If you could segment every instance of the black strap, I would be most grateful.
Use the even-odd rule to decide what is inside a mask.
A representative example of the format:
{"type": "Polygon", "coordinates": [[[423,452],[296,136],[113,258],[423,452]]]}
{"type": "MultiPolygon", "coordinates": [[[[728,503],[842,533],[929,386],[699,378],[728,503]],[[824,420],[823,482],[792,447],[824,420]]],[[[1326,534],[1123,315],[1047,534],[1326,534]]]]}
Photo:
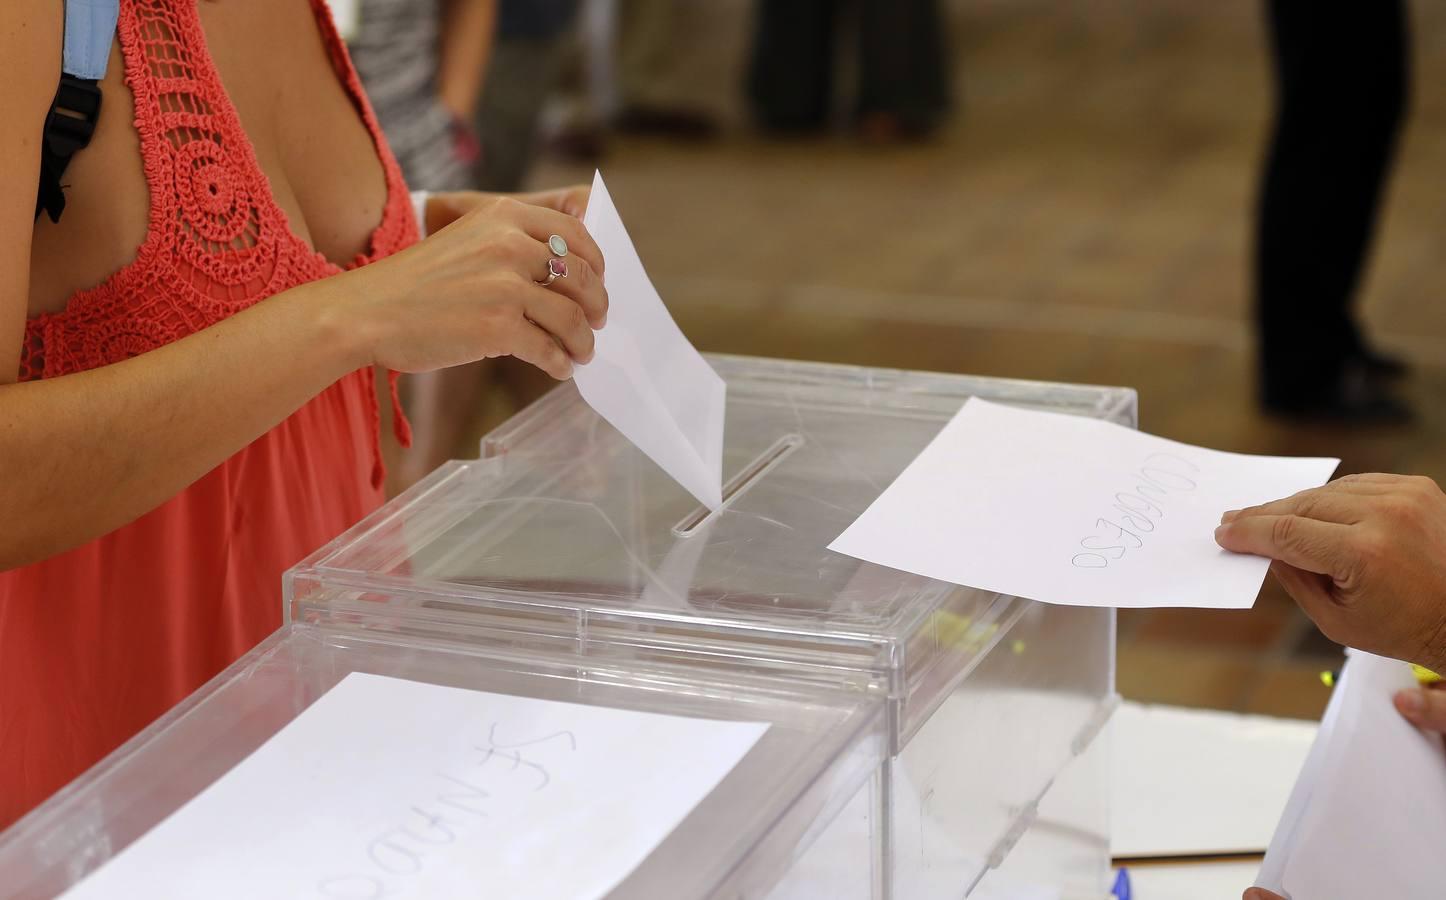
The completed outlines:
{"type": "Polygon", "coordinates": [[[54,223],[59,221],[66,204],[62,179],[74,155],[89,145],[101,112],[102,96],[98,82],[64,74],[46,120],[42,142],[41,172],[35,214],[37,220],[44,211],[54,223]]]}

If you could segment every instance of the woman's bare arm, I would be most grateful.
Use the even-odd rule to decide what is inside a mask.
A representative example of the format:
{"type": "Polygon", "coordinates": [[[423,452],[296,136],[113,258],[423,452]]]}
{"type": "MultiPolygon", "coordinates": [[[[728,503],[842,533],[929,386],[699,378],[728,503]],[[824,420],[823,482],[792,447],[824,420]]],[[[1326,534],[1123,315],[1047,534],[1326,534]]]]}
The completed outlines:
{"type": "Polygon", "coordinates": [[[316,394],[366,361],[358,341],[328,312],[336,307],[319,294],[331,290],[329,281],[282,294],[206,330],[134,359],[74,375],[0,387],[0,511],[0,570],[37,561],[111,531],[155,507],[285,418],[316,394]]]}
{"type": "MultiPolygon", "coordinates": [[[[6,76],[0,82],[0,168],[0,386],[17,381],[28,299],[33,217],[39,180],[41,138],[46,115],[60,76],[62,36],[62,5],[51,0],[9,0],[0,6],[0,63],[6,76]]],[[[0,480],[8,480],[12,472],[0,466],[0,480]]]]}
{"type": "Polygon", "coordinates": [[[443,104],[458,118],[470,122],[477,106],[490,58],[495,29],[497,0],[446,0],[443,4],[438,89],[443,104]]]}
{"type": "Polygon", "coordinates": [[[574,217],[501,197],[489,202],[415,247],[366,268],[284,292],[197,334],[119,364],[42,381],[17,383],[29,284],[29,260],[41,130],[59,73],[60,5],[52,0],[6,0],[0,7],[0,121],[8,123],[0,132],[0,570],[60,553],[133,520],[169,498],[280,421],[346,373],[373,364],[419,372],[489,356],[516,355],[561,378],[570,374],[571,361],[591,358],[593,325],[600,325],[607,309],[600,252],[574,217]],[[549,233],[562,233],[574,248],[573,276],[558,290],[537,286],[535,271],[548,256],[544,240],[549,233]]]}

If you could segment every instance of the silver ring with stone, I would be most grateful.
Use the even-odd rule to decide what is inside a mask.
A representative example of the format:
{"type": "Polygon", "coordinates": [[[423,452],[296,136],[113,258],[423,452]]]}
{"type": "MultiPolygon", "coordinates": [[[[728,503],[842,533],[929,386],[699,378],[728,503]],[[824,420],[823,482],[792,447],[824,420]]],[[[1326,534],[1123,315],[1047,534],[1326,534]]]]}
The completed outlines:
{"type": "Polygon", "coordinates": [[[569,248],[565,239],[561,236],[557,234],[552,234],[549,238],[547,242],[552,252],[556,257],[563,258],[569,256],[569,248]]]}
{"type": "Polygon", "coordinates": [[[559,278],[567,278],[569,274],[567,264],[563,258],[555,257],[548,261],[548,274],[545,279],[536,283],[543,285],[550,285],[559,278]]]}

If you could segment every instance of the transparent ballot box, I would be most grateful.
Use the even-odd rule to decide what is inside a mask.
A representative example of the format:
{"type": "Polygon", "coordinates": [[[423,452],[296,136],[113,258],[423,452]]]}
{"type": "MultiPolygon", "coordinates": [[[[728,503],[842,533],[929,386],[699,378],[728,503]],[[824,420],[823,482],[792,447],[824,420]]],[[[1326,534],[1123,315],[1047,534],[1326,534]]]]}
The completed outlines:
{"type": "Polygon", "coordinates": [[[872,792],[862,792],[820,836],[814,886],[779,896],[852,897],[860,858],[830,851],[863,835],[871,842],[866,896],[900,898],[986,896],[986,873],[1001,866],[1015,844],[1031,828],[1055,828],[1060,852],[1032,867],[1071,896],[1097,896],[1108,864],[1105,792],[1065,824],[1037,821],[1038,803],[1063,767],[1090,745],[1113,709],[1114,615],[1112,610],[1054,607],[914,576],[832,552],[825,548],[893,481],[970,397],[1136,425],[1134,391],[731,357],[712,357],[728,387],[723,507],[710,513],[584,404],[573,385],[563,385],[483,440],[480,460],[449,463],[286,575],[289,620],[395,636],[441,631],[514,652],[562,653],[597,665],[677,663],[726,679],[766,677],[878,698],[885,704],[887,752],[872,792]]]}
{"type": "MultiPolygon", "coordinates": [[[[381,635],[308,624],[287,625],[193,696],[0,836],[0,898],[49,898],[71,890],[79,897],[468,897],[766,898],[790,880],[790,871],[824,867],[808,858],[814,847],[844,856],[863,877],[853,896],[865,896],[872,846],[868,834],[842,831],[819,837],[855,797],[875,794],[886,734],[883,702],[854,692],[818,690],[777,678],[721,678],[696,666],[622,666],[485,650],[444,635],[381,635]],[[632,723],[606,735],[594,716],[663,714],[670,722],[751,729],[750,738],[693,800],[678,808],[674,782],[664,777],[634,793],[611,739],[626,743],[632,723]],[[313,726],[318,745],[278,744],[360,677],[416,689],[518,704],[552,701],[577,734],[544,730],[532,710],[470,716],[440,722],[421,710],[422,727],[403,726],[395,708],[370,703],[313,726]],[[465,879],[447,865],[502,845],[520,854],[558,828],[584,836],[525,872],[526,878],[579,870],[589,858],[613,865],[636,824],[658,831],[600,892],[502,888],[503,877],[474,860],[479,875],[465,879]],[[375,746],[432,745],[432,728],[467,739],[466,768],[432,770],[425,754],[391,766],[375,746]],[[366,816],[349,815],[340,801],[287,809],[286,784],[305,796],[330,777],[333,796],[365,797],[366,816]],[[267,833],[270,820],[295,815],[300,830],[280,836],[267,833]],[[402,734],[346,744],[351,727],[402,734]],[[550,803],[557,809],[533,814],[531,831],[509,815],[550,803]],[[594,771],[568,768],[595,744],[594,771]],[[327,730],[344,732],[341,751],[324,751],[327,730]],[[627,802],[590,810],[594,799],[621,793],[627,802]],[[658,803],[674,802],[673,819],[657,826],[658,803]],[[233,781],[247,771],[258,778],[238,787],[233,781]],[[248,834],[250,838],[214,839],[213,834],[248,834]]],[[[667,762],[683,771],[702,764],[708,749],[693,741],[667,762]]]]}

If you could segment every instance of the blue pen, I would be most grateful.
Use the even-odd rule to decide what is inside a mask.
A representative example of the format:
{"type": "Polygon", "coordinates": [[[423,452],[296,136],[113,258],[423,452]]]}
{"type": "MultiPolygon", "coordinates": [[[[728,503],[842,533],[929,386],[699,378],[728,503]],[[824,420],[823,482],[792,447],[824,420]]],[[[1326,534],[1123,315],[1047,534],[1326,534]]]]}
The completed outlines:
{"type": "Polygon", "coordinates": [[[1118,870],[1117,876],[1112,891],[1115,900],[1131,900],[1131,887],[1127,869],[1123,867],[1118,870]]]}

